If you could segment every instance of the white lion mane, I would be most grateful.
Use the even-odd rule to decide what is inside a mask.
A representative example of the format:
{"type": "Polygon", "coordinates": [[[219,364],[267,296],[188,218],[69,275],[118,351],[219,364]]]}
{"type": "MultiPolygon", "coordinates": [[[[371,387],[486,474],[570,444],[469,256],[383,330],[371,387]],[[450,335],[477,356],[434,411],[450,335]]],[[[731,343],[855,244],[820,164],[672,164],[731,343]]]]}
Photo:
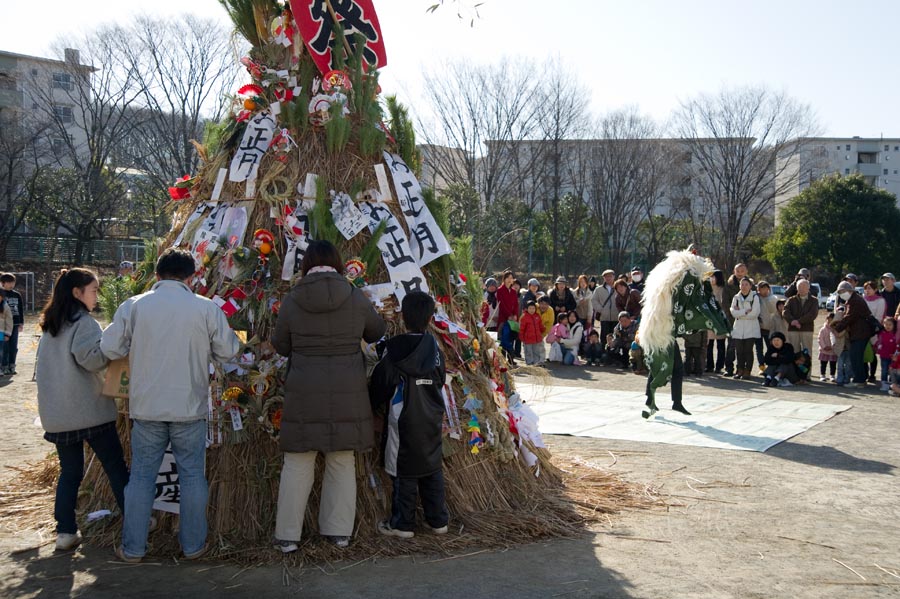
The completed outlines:
{"type": "Polygon", "coordinates": [[[688,251],[673,251],[667,253],[666,258],[652,269],[647,277],[642,299],[641,320],[638,335],[639,343],[645,352],[654,353],[667,349],[674,340],[673,296],[685,273],[689,271],[700,279],[715,268],[709,259],[695,255],[688,251]]]}

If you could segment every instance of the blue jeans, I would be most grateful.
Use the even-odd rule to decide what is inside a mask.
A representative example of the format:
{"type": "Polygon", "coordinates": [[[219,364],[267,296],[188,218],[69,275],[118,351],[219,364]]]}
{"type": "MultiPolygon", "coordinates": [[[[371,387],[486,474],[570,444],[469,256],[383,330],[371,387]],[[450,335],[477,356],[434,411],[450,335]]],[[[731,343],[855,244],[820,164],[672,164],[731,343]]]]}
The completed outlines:
{"type": "Polygon", "coordinates": [[[853,373],[853,382],[859,384],[865,384],[866,380],[866,365],[864,361],[864,352],[869,341],[867,338],[859,340],[850,341],[849,350],[851,366],[853,373]]]}
{"type": "Polygon", "coordinates": [[[185,555],[200,551],[205,544],[207,535],[207,521],[206,516],[208,489],[205,473],[205,448],[207,425],[205,420],[185,422],[164,422],[141,420],[134,420],[131,438],[132,459],[130,480],[125,489],[125,515],[123,529],[123,546],[125,555],[131,557],[142,557],[146,552],[149,521],[156,493],[156,479],[167,446],[171,444],[178,474],[180,507],[179,524],[179,540],[185,555]]]}
{"type": "Polygon", "coordinates": [[[890,378],[889,374],[890,364],[892,360],[891,358],[880,357],[881,367],[881,382],[889,382],[890,378]]]}
{"type": "Polygon", "coordinates": [[[562,356],[562,364],[567,365],[573,365],[576,358],[575,353],[573,350],[566,347],[561,344],[562,356]]]}
{"type": "Polygon", "coordinates": [[[837,363],[837,370],[836,383],[841,384],[846,384],[852,381],[852,371],[849,350],[845,349],[838,358],[837,363]]]}
{"type": "Polygon", "coordinates": [[[12,332],[9,336],[4,339],[5,346],[0,364],[3,368],[15,367],[18,349],[19,325],[14,325],[12,332]]]}

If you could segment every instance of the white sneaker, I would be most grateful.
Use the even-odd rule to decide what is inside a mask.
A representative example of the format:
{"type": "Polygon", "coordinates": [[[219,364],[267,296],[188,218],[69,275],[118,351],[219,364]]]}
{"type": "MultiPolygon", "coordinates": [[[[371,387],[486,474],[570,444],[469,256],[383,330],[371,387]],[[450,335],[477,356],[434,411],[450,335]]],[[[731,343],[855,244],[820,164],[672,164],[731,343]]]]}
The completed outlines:
{"type": "Polygon", "coordinates": [[[881,391],[888,391],[890,388],[890,386],[888,382],[887,381],[883,381],[881,384],[881,391]]]}
{"type": "Polygon", "coordinates": [[[296,542],[277,539],[273,540],[273,548],[280,551],[285,554],[294,552],[298,550],[298,546],[296,542]]]}
{"type": "Polygon", "coordinates": [[[820,382],[825,382],[827,381],[827,377],[825,376],[820,376],[819,379],[820,382]]]}
{"type": "Polygon", "coordinates": [[[781,379],[778,384],[779,387],[792,387],[793,385],[789,380],[785,379],[781,379]]]}
{"type": "Polygon", "coordinates": [[[327,536],[326,538],[336,547],[341,549],[348,548],[350,543],[350,536],[327,536]]]}
{"type": "Polygon", "coordinates": [[[383,535],[399,537],[397,538],[409,539],[414,537],[414,531],[405,531],[397,529],[393,529],[388,521],[382,521],[377,524],[378,532],[383,535]]]}
{"type": "Polygon", "coordinates": [[[56,539],[55,549],[59,551],[70,551],[77,547],[82,541],[81,535],[77,533],[73,534],[67,533],[58,533],[57,540],[56,539]]]}
{"type": "Polygon", "coordinates": [[[436,527],[430,527],[430,529],[433,534],[440,535],[447,534],[448,530],[448,526],[446,524],[445,526],[434,528],[436,527]]]}

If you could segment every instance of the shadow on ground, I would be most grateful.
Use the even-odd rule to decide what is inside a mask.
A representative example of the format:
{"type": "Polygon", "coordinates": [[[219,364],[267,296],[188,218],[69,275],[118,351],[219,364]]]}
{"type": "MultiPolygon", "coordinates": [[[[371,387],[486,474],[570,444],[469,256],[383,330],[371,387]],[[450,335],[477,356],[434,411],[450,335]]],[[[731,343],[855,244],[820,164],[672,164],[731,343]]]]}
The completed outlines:
{"type": "Polygon", "coordinates": [[[785,441],[769,449],[765,453],[770,456],[791,461],[823,468],[849,471],[893,475],[897,466],[884,462],[856,457],[838,449],[829,446],[801,444],[789,441],[785,441]]]}
{"type": "Polygon", "coordinates": [[[629,598],[633,589],[621,576],[601,564],[596,537],[590,533],[577,538],[550,540],[498,551],[477,551],[457,556],[416,556],[404,558],[371,559],[355,563],[339,563],[293,567],[271,566],[245,569],[221,562],[177,563],[173,560],[132,565],[116,562],[110,551],[91,547],[67,554],[53,554],[52,546],[4,558],[14,571],[0,583],[0,595],[7,597],[52,597],[82,595],[94,598],[183,596],[273,597],[301,595],[305,597],[423,597],[448,599],[514,596],[518,599],[543,598],[554,596],[629,598]]]}

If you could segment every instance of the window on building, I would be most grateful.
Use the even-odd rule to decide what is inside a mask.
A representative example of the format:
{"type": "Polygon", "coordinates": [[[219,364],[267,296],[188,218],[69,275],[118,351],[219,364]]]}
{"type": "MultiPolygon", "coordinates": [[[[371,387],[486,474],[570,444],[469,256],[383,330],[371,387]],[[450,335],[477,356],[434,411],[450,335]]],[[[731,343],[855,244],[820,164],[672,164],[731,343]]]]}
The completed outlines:
{"type": "Polygon", "coordinates": [[[36,68],[32,68],[31,71],[30,70],[32,76],[36,76],[38,75],[38,71],[36,68]]]}
{"type": "Polygon", "coordinates": [[[844,173],[845,175],[849,175],[850,174],[850,170],[849,168],[845,168],[844,173]]]}
{"type": "Polygon", "coordinates": [[[900,146],[894,146],[894,150],[895,152],[900,151],[900,146]]]}
{"type": "Polygon", "coordinates": [[[58,137],[54,137],[51,141],[51,145],[53,152],[58,153],[65,151],[67,142],[64,138],[58,137]]]}
{"type": "Polygon", "coordinates": [[[71,75],[68,73],[58,73],[53,73],[52,80],[52,87],[56,89],[71,90],[75,87],[71,75]]]}
{"type": "Polygon", "coordinates": [[[883,169],[883,173],[884,175],[888,175],[889,173],[889,169],[883,169]]]}
{"type": "Polygon", "coordinates": [[[890,146],[888,145],[884,145],[884,151],[888,151],[890,150],[890,146]]]}
{"type": "Polygon", "coordinates": [[[839,145],[837,145],[836,148],[839,152],[841,150],[841,146],[839,145]]]}
{"type": "Polygon", "coordinates": [[[894,175],[898,175],[898,170],[896,169],[894,169],[893,173],[894,175]]]}
{"type": "Polygon", "coordinates": [[[851,148],[850,144],[846,144],[845,149],[846,151],[850,151],[851,148]]]}
{"type": "Polygon", "coordinates": [[[72,107],[68,106],[54,106],[54,114],[56,118],[63,123],[72,123],[74,120],[74,116],[73,112],[72,107]]]}

